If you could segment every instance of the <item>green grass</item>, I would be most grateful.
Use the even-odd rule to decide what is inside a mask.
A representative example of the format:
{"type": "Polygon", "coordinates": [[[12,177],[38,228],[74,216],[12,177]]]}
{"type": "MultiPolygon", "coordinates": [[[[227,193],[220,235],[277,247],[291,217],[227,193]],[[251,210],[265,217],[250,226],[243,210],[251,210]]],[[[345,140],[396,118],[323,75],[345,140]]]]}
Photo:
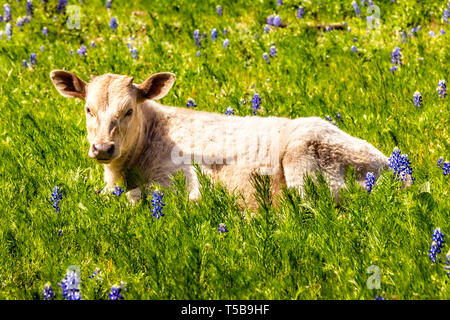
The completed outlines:
{"type": "MultiPolygon", "coordinates": [[[[12,40],[0,39],[0,156],[0,299],[40,299],[44,284],[50,282],[61,300],[58,284],[71,264],[80,267],[82,299],[106,299],[111,285],[123,281],[127,283],[126,299],[373,299],[375,295],[403,299],[450,299],[449,279],[441,263],[431,264],[428,254],[433,229],[440,227],[445,234],[450,233],[449,180],[435,164],[440,156],[450,161],[449,98],[439,99],[435,89],[442,78],[449,82],[450,28],[441,18],[446,5],[443,1],[375,1],[381,7],[381,28],[366,34],[365,7],[361,19],[356,18],[350,1],[302,1],[306,19],[296,19],[296,6],[301,2],[285,0],[280,8],[275,1],[223,1],[224,16],[216,15],[216,1],[113,1],[113,7],[108,13],[102,1],[89,1],[89,5],[70,0],[81,8],[81,30],[69,30],[62,15],[55,21],[57,1],[51,1],[46,12],[36,0],[33,20],[20,29],[14,26],[12,40]],[[130,206],[124,197],[97,195],[94,191],[103,187],[102,166],[89,159],[82,101],[60,97],[49,79],[49,71],[62,68],[72,71],[87,80],[90,74],[116,73],[132,75],[138,84],[154,72],[169,71],[177,75],[175,86],[161,102],[184,108],[188,98],[196,99],[197,109],[223,113],[228,105],[236,109],[236,115],[251,115],[251,96],[258,92],[262,98],[261,116],[303,117],[342,114],[340,128],[351,135],[367,140],[388,156],[396,145],[410,157],[416,182],[406,190],[385,171],[370,194],[356,184],[351,171],[339,207],[334,203],[324,181],[308,182],[304,199],[295,190],[285,190],[275,208],[264,194],[268,179],[259,179],[261,208],[256,212],[242,211],[237,196],[200,175],[202,199],[198,202],[188,201],[182,175],[175,176],[173,187],[164,190],[165,216],[159,220],[151,217],[149,198],[136,206],[130,206]],[[346,21],[353,31],[320,32],[307,26],[346,21]],[[276,11],[288,26],[263,33],[265,19],[276,11]],[[390,73],[390,53],[395,46],[400,46],[404,63],[396,73],[390,73]],[[381,289],[369,289],[367,283],[372,275],[366,271],[372,264],[380,268],[381,289]],[[59,213],[54,213],[49,197],[54,186],[60,186],[63,194],[59,213]],[[201,56],[197,57],[193,34],[195,29],[207,32],[208,40],[202,42],[201,56]],[[403,44],[399,32],[421,25],[423,29],[403,44]],[[271,45],[277,46],[278,55],[269,65],[261,58],[271,45]],[[37,53],[37,66],[24,69],[21,64],[33,52],[37,53]],[[422,93],[424,104],[419,109],[412,104],[412,97],[416,89],[422,93]],[[139,50],[139,60],[133,60],[127,48],[128,41],[139,50]],[[88,279],[96,267],[101,268],[103,281],[88,279]],[[119,22],[118,31],[109,30],[110,16],[116,16],[119,22]],[[88,47],[87,57],[83,58],[74,53],[83,43],[88,47]],[[209,40],[211,28],[218,28],[219,38],[213,43],[209,40]],[[437,35],[442,27],[448,34],[431,38],[427,33],[433,29],[437,35]],[[219,222],[227,225],[228,233],[218,234],[219,222]],[[221,43],[226,36],[231,46],[224,50],[221,43]],[[48,38],[40,32],[45,25],[50,29],[48,38]],[[358,48],[357,54],[350,51],[352,44],[358,48]],[[239,105],[240,98],[246,99],[247,105],[239,105]],[[145,15],[134,15],[132,11],[143,11],[145,15]],[[225,28],[230,31],[225,37],[221,31],[225,28]],[[93,39],[98,47],[88,46],[93,39]]],[[[12,1],[13,19],[25,15],[24,1],[12,1]]],[[[441,257],[450,249],[446,244],[441,257]]]]}

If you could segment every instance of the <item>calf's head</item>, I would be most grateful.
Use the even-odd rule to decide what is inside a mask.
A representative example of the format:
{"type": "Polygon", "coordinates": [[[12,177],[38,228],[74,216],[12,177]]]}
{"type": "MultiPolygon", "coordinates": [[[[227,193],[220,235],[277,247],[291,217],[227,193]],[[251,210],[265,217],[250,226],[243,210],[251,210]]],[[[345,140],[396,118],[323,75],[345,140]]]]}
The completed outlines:
{"type": "Polygon", "coordinates": [[[91,82],[87,83],[71,72],[60,70],[53,70],[50,74],[53,83],[60,94],[66,97],[79,98],[85,101],[85,109],[88,138],[90,143],[89,156],[103,163],[108,163],[124,154],[132,148],[138,136],[142,114],[139,105],[146,99],[156,100],[165,96],[173,85],[175,77],[172,73],[155,73],[142,83],[137,85],[133,84],[133,78],[127,76],[108,74],[96,77],[91,76],[91,82]]]}

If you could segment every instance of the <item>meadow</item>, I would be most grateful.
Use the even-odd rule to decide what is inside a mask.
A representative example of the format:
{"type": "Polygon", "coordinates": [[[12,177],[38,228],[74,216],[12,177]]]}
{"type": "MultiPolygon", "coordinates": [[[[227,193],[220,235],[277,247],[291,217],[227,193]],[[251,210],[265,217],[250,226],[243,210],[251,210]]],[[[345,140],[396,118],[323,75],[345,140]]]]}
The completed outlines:
{"type": "Polygon", "coordinates": [[[113,285],[128,299],[450,299],[448,246],[444,241],[434,263],[430,257],[433,232],[450,233],[449,173],[442,168],[450,158],[450,97],[444,95],[441,80],[450,81],[450,28],[447,1],[377,0],[373,8],[358,1],[357,11],[350,0],[305,0],[263,1],[113,0],[109,9],[105,1],[32,1],[32,11],[26,0],[10,1],[11,22],[6,8],[0,8],[0,191],[0,299],[43,299],[44,286],[50,283],[55,299],[64,299],[60,285],[70,265],[78,267],[81,299],[109,299],[113,285]],[[221,113],[234,109],[234,116],[253,116],[252,97],[258,93],[262,102],[255,116],[307,117],[316,116],[328,119],[347,133],[370,142],[389,157],[397,146],[409,158],[414,183],[407,187],[387,168],[375,182],[370,192],[356,183],[352,169],[347,175],[347,188],[342,191],[340,204],[335,203],[323,178],[307,180],[304,197],[295,190],[285,189],[277,200],[267,195],[270,179],[263,177],[255,178],[255,195],[260,208],[253,211],[240,205],[238,193],[232,193],[200,172],[201,198],[197,203],[188,199],[183,174],[174,175],[172,187],[163,189],[163,217],[152,216],[151,193],[137,205],[131,206],[124,195],[98,194],[104,186],[102,166],[89,158],[82,100],[62,98],[52,85],[49,74],[52,69],[68,69],[87,81],[90,75],[113,73],[133,76],[138,84],[155,72],[172,71],[178,78],[162,104],[221,113]],[[269,15],[280,15],[281,25],[266,26],[269,15]],[[51,195],[56,186],[61,196],[55,210],[51,195]],[[227,232],[218,229],[224,223],[227,232]],[[218,33],[211,38],[214,27],[218,33]]]}

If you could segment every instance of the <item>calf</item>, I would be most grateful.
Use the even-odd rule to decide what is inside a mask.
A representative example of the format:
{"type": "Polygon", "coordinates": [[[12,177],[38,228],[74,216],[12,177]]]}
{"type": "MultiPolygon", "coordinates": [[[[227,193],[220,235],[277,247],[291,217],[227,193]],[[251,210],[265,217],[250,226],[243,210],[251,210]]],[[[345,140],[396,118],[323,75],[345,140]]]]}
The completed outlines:
{"type": "Polygon", "coordinates": [[[119,184],[126,185],[129,190],[127,194],[134,202],[141,198],[141,186],[155,182],[165,187],[170,184],[170,176],[181,170],[187,178],[190,199],[196,199],[199,195],[199,187],[193,163],[199,163],[203,170],[215,180],[219,180],[226,184],[230,191],[239,190],[250,204],[252,192],[250,177],[253,172],[272,175],[273,191],[278,192],[283,185],[297,188],[301,191],[305,176],[320,170],[328,180],[332,192],[336,195],[343,186],[346,166],[354,166],[361,184],[367,172],[372,172],[377,176],[388,163],[388,158],[370,144],[347,134],[325,120],[315,117],[291,119],[276,117],[230,116],[162,105],[154,101],[165,96],[174,84],[175,76],[170,73],[156,73],[140,84],[133,84],[133,77],[111,74],[94,77],[87,83],[69,71],[53,70],[50,76],[56,88],[63,96],[84,99],[88,138],[90,143],[89,156],[104,164],[104,178],[107,188],[111,189],[119,184]]]}

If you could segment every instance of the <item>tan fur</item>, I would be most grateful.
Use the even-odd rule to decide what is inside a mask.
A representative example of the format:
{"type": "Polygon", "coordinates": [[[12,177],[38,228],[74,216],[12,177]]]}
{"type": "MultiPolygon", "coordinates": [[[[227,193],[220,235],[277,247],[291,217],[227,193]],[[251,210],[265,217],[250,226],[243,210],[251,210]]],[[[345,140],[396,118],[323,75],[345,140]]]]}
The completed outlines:
{"type": "Polygon", "coordinates": [[[140,85],[133,85],[131,77],[108,74],[94,78],[91,83],[85,85],[85,94],[79,92],[79,77],[71,84],[72,74],[54,70],[51,75],[56,87],[64,96],[83,97],[92,115],[86,114],[88,138],[91,144],[111,142],[117,146],[112,159],[105,163],[104,179],[109,189],[120,183],[125,183],[131,190],[128,195],[135,201],[141,196],[139,186],[155,182],[167,187],[170,183],[170,176],[181,169],[187,178],[191,200],[199,197],[198,183],[193,167],[193,162],[199,163],[204,171],[216,181],[223,181],[231,191],[240,191],[248,203],[253,203],[253,190],[249,178],[252,172],[272,175],[274,193],[278,193],[283,185],[297,188],[301,191],[305,176],[320,170],[329,181],[331,189],[336,196],[343,186],[346,166],[354,166],[361,183],[367,172],[372,172],[377,176],[387,164],[387,158],[369,143],[351,136],[324,120],[316,117],[291,119],[286,118],[249,116],[245,117],[230,116],[162,105],[148,98],[158,99],[168,92],[174,80],[170,74],[156,74],[140,85]],[[134,110],[130,117],[123,117],[129,108],[134,110]]]}

